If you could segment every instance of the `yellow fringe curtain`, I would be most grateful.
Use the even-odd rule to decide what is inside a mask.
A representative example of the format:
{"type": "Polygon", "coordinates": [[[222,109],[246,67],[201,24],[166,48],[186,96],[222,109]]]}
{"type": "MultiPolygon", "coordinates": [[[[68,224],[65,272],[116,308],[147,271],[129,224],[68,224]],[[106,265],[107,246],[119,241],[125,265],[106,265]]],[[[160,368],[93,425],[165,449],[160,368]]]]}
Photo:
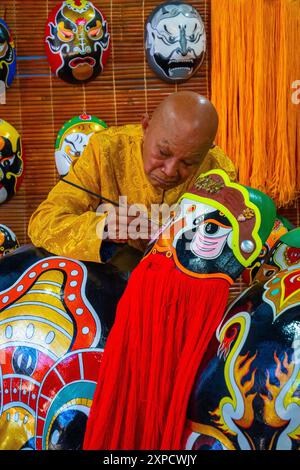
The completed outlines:
{"type": "Polygon", "coordinates": [[[300,0],[212,0],[212,71],[211,75],[212,99],[219,113],[220,122],[217,142],[224,148],[234,161],[239,173],[239,182],[267,192],[277,203],[278,207],[286,206],[294,200],[300,188],[300,107],[296,99],[300,94],[293,87],[294,82],[300,81],[300,0]]]}

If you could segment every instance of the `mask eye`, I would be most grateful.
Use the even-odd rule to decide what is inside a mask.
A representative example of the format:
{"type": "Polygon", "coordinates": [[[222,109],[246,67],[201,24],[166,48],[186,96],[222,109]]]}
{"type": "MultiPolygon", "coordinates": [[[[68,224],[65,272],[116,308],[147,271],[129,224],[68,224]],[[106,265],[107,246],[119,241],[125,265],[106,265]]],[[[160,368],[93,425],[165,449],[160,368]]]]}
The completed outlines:
{"type": "Polygon", "coordinates": [[[203,228],[204,233],[208,235],[213,235],[215,234],[219,231],[220,227],[220,226],[214,223],[210,222],[206,224],[204,224],[204,230],[203,228]]]}
{"type": "Polygon", "coordinates": [[[101,22],[97,20],[96,22],[96,26],[91,28],[88,32],[88,36],[93,40],[97,40],[101,38],[103,34],[103,30],[101,22]]]}
{"type": "MultiPolygon", "coordinates": [[[[203,220],[200,223],[199,229],[203,236],[206,237],[222,237],[228,234],[232,229],[232,228],[233,227],[224,225],[220,222],[216,220],[213,219],[203,220]]],[[[195,219],[194,223],[198,220],[196,219],[195,219]]],[[[197,219],[201,219],[200,217],[197,219]]]]}
{"type": "Polygon", "coordinates": [[[60,40],[61,40],[64,42],[69,42],[73,40],[74,38],[74,34],[72,30],[64,27],[64,23],[62,22],[61,21],[58,25],[58,29],[57,34],[60,40]]]}

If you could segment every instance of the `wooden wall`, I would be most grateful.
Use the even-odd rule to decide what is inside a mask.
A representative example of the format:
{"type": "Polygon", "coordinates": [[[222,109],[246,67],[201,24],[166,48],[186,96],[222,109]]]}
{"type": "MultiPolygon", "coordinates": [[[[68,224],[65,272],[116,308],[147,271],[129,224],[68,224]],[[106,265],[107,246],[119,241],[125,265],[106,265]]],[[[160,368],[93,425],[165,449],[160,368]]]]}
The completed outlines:
{"type": "MultiPolygon", "coordinates": [[[[180,89],[188,89],[197,91],[209,97],[210,92],[209,51],[204,63],[196,75],[183,85],[168,84],[158,79],[146,63],[143,38],[145,20],[152,10],[161,2],[153,0],[95,0],[94,4],[102,10],[108,21],[111,35],[111,52],[103,73],[95,80],[87,84],[70,85],[57,78],[50,71],[44,48],[44,28],[49,13],[59,2],[55,0],[0,0],[0,15],[8,24],[13,34],[17,50],[17,75],[11,87],[7,92],[5,105],[0,105],[0,117],[14,125],[21,135],[26,156],[25,177],[21,188],[17,194],[10,202],[0,205],[0,222],[9,226],[15,232],[21,244],[28,242],[27,227],[30,216],[40,202],[45,199],[49,191],[58,180],[54,156],[54,147],[57,134],[64,123],[72,117],[81,114],[83,110],[102,119],[109,125],[116,125],[139,122],[143,112],[151,112],[165,95],[180,89]]],[[[209,0],[196,0],[192,3],[199,11],[205,23],[209,42],[210,18],[209,0]]]]}

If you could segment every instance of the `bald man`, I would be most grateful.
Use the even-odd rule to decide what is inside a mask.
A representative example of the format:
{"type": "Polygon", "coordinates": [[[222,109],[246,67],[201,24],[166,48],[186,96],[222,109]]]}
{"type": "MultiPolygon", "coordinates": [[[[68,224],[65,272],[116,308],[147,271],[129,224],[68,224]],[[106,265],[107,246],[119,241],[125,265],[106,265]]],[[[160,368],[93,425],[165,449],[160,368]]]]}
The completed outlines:
{"type": "Polygon", "coordinates": [[[235,180],[235,170],[233,164],[220,148],[213,145],[218,125],[218,114],[211,102],[204,97],[190,91],[183,91],[170,95],[162,101],[153,113],[151,119],[145,114],[140,124],[113,127],[95,133],[91,138],[81,157],[74,162],[66,179],[76,185],[119,203],[119,196],[123,197],[121,202],[122,210],[111,205],[109,210],[99,209],[100,198],[63,182],[59,182],[32,216],[29,225],[29,235],[33,243],[57,255],[69,257],[85,261],[110,262],[125,271],[131,271],[140,259],[151,235],[150,227],[151,223],[147,217],[141,218],[134,234],[128,228],[134,223],[133,206],[139,204],[149,216],[153,204],[172,206],[200,174],[214,168],[223,169],[235,180]]]}

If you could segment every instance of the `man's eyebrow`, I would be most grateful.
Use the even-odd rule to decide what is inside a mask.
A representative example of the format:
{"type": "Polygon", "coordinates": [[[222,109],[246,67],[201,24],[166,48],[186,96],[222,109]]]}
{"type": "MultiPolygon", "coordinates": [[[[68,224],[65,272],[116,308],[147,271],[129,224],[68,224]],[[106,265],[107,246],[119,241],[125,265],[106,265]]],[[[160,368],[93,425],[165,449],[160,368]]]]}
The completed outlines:
{"type": "Polygon", "coordinates": [[[163,138],[159,143],[161,145],[169,145],[169,141],[167,139],[163,138]]]}

